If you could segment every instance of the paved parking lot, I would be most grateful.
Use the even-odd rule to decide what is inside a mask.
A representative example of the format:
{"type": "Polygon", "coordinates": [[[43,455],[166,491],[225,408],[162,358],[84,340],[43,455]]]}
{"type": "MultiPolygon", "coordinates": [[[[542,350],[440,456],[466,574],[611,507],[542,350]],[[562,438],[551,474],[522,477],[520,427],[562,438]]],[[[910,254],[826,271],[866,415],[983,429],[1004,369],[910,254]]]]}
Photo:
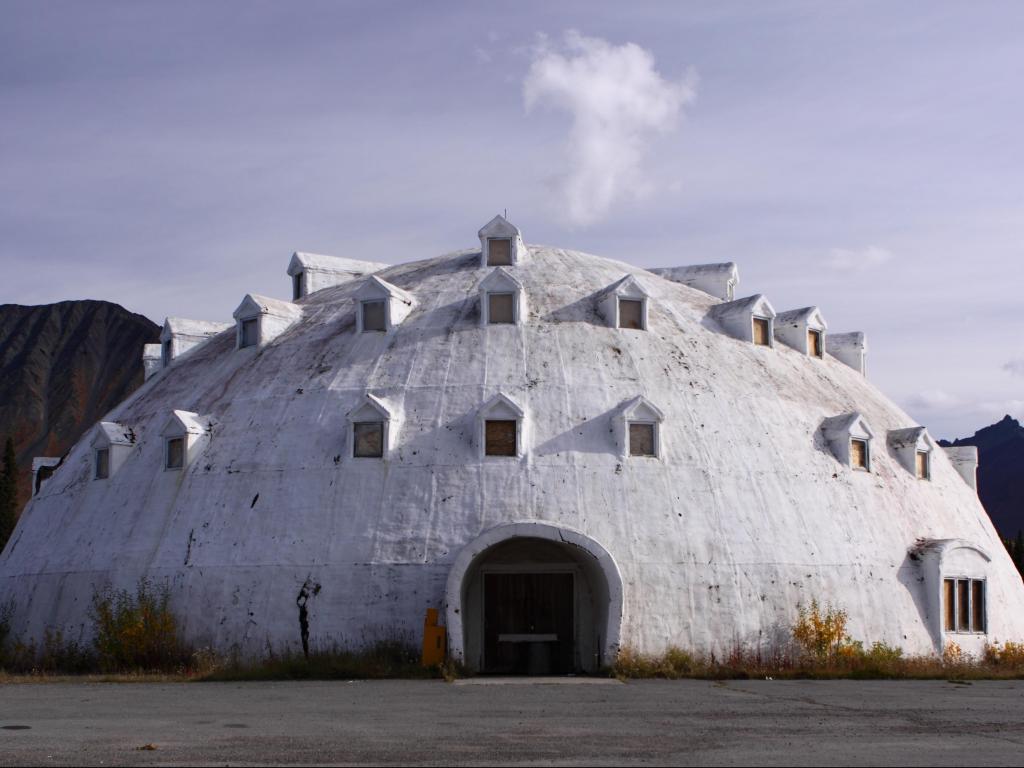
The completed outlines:
{"type": "Polygon", "coordinates": [[[0,763],[5,764],[560,764],[886,765],[897,764],[1021,765],[1024,760],[1024,682],[759,681],[719,683],[699,681],[639,681],[622,684],[610,681],[582,680],[578,682],[499,684],[489,680],[450,684],[437,681],[123,684],[90,683],[14,684],[0,685],[0,763]]]}

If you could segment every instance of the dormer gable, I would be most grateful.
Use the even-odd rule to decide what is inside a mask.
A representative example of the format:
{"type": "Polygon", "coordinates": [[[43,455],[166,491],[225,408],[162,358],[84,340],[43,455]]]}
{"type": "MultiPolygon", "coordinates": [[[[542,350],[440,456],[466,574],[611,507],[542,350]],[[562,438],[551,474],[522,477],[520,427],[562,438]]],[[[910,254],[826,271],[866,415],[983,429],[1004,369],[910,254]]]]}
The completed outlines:
{"type": "Polygon", "coordinates": [[[162,369],[162,345],[159,343],[143,344],[142,360],[144,371],[144,381],[146,381],[162,369]]]}
{"type": "Polygon", "coordinates": [[[338,285],[381,271],[390,265],[333,256],[296,251],[292,256],[286,272],[292,278],[292,290],[293,302],[321,289],[338,285]]]}
{"type": "Polygon", "coordinates": [[[400,325],[416,305],[414,297],[409,293],[376,276],[372,275],[365,279],[354,295],[358,333],[375,331],[388,332],[400,325]]]}
{"type": "Polygon", "coordinates": [[[527,316],[526,299],[522,284],[505,267],[498,267],[491,271],[479,284],[480,308],[480,320],[482,326],[507,324],[518,325],[524,322],[527,316]]]}
{"type": "Polygon", "coordinates": [[[481,406],[477,413],[477,428],[479,455],[483,458],[493,456],[520,457],[524,454],[526,421],[525,410],[508,395],[498,392],[481,406]]]}
{"type": "Polygon", "coordinates": [[[862,332],[849,332],[845,333],[829,333],[828,338],[828,354],[859,373],[866,376],[866,361],[867,349],[866,335],[862,332]]]}
{"type": "Polygon", "coordinates": [[[198,456],[209,441],[210,433],[210,423],[208,418],[202,417],[197,413],[180,410],[173,410],[159,433],[163,441],[163,469],[168,470],[184,470],[198,456]]]}
{"type": "Polygon", "coordinates": [[[774,319],[774,335],[777,340],[805,355],[820,359],[824,358],[827,325],[819,308],[812,306],[778,313],[774,319]]]}
{"type": "Polygon", "coordinates": [[[232,324],[173,317],[167,317],[160,335],[162,367],[167,367],[175,360],[187,352],[201,345],[214,336],[230,328],[232,324]]]}
{"type": "Polygon", "coordinates": [[[715,320],[724,331],[735,338],[760,346],[773,347],[773,325],[776,314],[771,304],[763,294],[757,294],[752,296],[716,305],[709,310],[709,317],[715,320]]]}
{"type": "Polygon", "coordinates": [[[103,480],[113,476],[123,464],[129,455],[136,442],[136,436],[132,428],[113,422],[100,422],[94,429],[90,445],[92,449],[92,477],[99,480],[103,480]]]}
{"type": "Polygon", "coordinates": [[[481,246],[481,267],[498,266],[514,266],[524,261],[528,254],[527,250],[523,242],[519,228],[509,222],[502,215],[497,215],[479,230],[478,235],[481,246]]]}
{"type": "Polygon", "coordinates": [[[353,458],[372,458],[385,459],[389,457],[395,440],[398,424],[396,409],[379,397],[366,393],[357,406],[346,415],[349,424],[346,456],[353,458]]]}
{"type": "Polygon", "coordinates": [[[961,446],[952,446],[944,447],[944,451],[953,466],[971,488],[977,491],[977,473],[979,462],[979,455],[977,447],[972,445],[965,445],[961,446]]]}
{"type": "Polygon", "coordinates": [[[622,457],[645,457],[658,458],[662,457],[661,434],[661,425],[664,420],[664,413],[644,396],[636,396],[622,403],[616,410],[613,417],[613,435],[618,455],[622,457]]]}
{"type": "Polygon", "coordinates": [[[935,444],[923,425],[888,431],[888,444],[902,466],[909,472],[919,479],[926,480],[931,479],[933,449],[935,444]]]}
{"type": "Polygon", "coordinates": [[[822,432],[834,456],[842,463],[852,469],[871,471],[873,432],[866,420],[858,411],[824,419],[822,426],[822,432]]]}
{"type": "Polygon", "coordinates": [[[283,333],[301,318],[302,309],[293,303],[256,294],[247,294],[233,313],[236,323],[236,349],[251,347],[261,348],[283,333]]]}
{"type": "Polygon", "coordinates": [[[599,312],[609,327],[642,330],[646,330],[648,326],[648,314],[649,294],[640,281],[633,275],[627,274],[600,293],[597,300],[599,312]]]}
{"type": "Polygon", "coordinates": [[[677,267],[655,268],[647,270],[665,279],[691,287],[728,302],[735,299],[735,290],[739,282],[739,274],[737,265],[732,262],[694,265],[677,267]]]}

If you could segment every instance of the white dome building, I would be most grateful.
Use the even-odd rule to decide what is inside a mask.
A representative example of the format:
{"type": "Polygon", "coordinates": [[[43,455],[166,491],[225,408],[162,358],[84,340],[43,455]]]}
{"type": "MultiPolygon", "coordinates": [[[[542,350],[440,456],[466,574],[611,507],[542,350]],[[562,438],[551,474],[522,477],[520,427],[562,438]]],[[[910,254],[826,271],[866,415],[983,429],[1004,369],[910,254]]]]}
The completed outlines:
{"type": "Polygon", "coordinates": [[[147,350],[148,381],[74,448],[38,489],[0,559],[0,601],[16,598],[15,633],[38,638],[48,626],[87,632],[91,594],[105,583],[129,588],[142,576],[168,583],[188,641],[253,654],[289,648],[358,644],[399,633],[418,638],[427,608],[438,608],[446,621],[450,654],[474,669],[491,672],[592,670],[609,663],[622,645],[653,653],[674,645],[702,652],[776,642],[812,597],[847,609],[854,638],[885,641],[914,653],[938,652],[950,639],[975,652],[986,642],[1024,639],[1024,587],[973,489],[975,459],[961,450],[950,456],[864,377],[864,335],[831,333],[817,307],[778,313],[764,295],[733,299],[738,277],[735,264],[651,270],[573,251],[524,244],[518,230],[499,216],[480,231],[481,248],[394,266],[297,253],[289,266],[295,301],[245,296],[231,326],[175,320],[164,331],[165,349],[147,350]]]}

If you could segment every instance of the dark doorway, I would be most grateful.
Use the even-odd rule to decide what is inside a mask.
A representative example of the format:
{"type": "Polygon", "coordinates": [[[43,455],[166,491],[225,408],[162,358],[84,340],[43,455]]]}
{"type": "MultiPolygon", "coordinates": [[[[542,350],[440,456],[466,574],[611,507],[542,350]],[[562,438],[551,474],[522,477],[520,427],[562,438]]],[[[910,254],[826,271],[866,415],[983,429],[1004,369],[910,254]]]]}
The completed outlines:
{"type": "Polygon", "coordinates": [[[574,579],[573,573],[484,573],[484,645],[483,672],[493,674],[522,675],[550,675],[567,674],[574,671],[574,579]]]}

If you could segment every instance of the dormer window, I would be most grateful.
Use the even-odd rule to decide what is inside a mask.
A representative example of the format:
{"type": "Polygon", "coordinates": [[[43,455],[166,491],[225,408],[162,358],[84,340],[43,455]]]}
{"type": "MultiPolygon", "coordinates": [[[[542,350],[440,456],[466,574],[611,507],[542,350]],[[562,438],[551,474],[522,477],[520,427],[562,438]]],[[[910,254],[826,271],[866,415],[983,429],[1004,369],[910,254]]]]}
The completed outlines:
{"type": "Polygon", "coordinates": [[[254,294],[247,294],[233,314],[236,321],[236,349],[264,346],[283,333],[301,317],[302,308],[290,302],[254,294]]]}
{"type": "Polygon", "coordinates": [[[361,302],[362,322],[362,332],[377,331],[383,332],[387,330],[386,313],[386,305],[384,300],[370,300],[361,302]]]}
{"type": "Polygon", "coordinates": [[[856,470],[870,471],[870,463],[869,440],[861,438],[851,438],[850,445],[850,467],[856,470]]]}
{"type": "Polygon", "coordinates": [[[821,330],[810,329],[807,333],[808,347],[808,354],[813,357],[818,358],[823,358],[823,339],[821,330]]]}
{"type": "Polygon", "coordinates": [[[770,347],[772,338],[771,323],[771,319],[766,317],[754,317],[752,321],[752,333],[754,345],[770,347]]]}
{"type": "Polygon", "coordinates": [[[616,328],[638,330],[646,330],[648,317],[648,292],[633,275],[626,275],[602,291],[597,298],[599,314],[603,317],[608,326],[616,328]]]}
{"type": "Polygon", "coordinates": [[[915,458],[915,474],[918,479],[930,480],[930,451],[917,450],[915,458]]]}
{"type": "Polygon", "coordinates": [[[300,299],[304,296],[303,284],[304,272],[300,271],[292,275],[292,285],[293,301],[300,299]]]}
{"type": "Polygon", "coordinates": [[[478,231],[481,248],[480,267],[493,267],[516,266],[526,257],[527,251],[518,228],[499,215],[495,217],[478,231]]]}
{"type": "Polygon", "coordinates": [[[822,359],[824,355],[827,325],[821,312],[817,307],[811,306],[793,310],[779,312],[773,317],[772,328],[775,338],[787,346],[813,358],[822,359]]]}
{"type": "Polygon", "coordinates": [[[664,417],[661,411],[644,397],[638,396],[621,404],[613,419],[613,432],[617,445],[619,455],[623,457],[642,457],[659,458],[661,454],[660,438],[661,426],[664,417]]]}
{"type": "Polygon", "coordinates": [[[174,317],[167,317],[160,335],[162,365],[166,368],[185,353],[203,344],[218,334],[230,328],[230,324],[196,320],[174,317]]]}
{"type": "Polygon", "coordinates": [[[110,454],[109,447],[95,450],[95,471],[94,475],[95,479],[105,479],[109,478],[110,470],[110,454]]]}
{"type": "Polygon", "coordinates": [[[487,238],[487,266],[512,266],[512,241],[508,238],[487,238]]]}
{"type": "Polygon", "coordinates": [[[240,348],[254,346],[258,344],[258,319],[254,318],[244,320],[240,322],[240,336],[238,344],[240,348]]]}
{"type": "Polygon", "coordinates": [[[489,400],[478,412],[478,431],[481,457],[521,457],[524,450],[524,410],[506,395],[499,393],[489,400]]]}
{"type": "Polygon", "coordinates": [[[170,365],[172,358],[172,341],[169,339],[161,343],[161,361],[163,366],[166,367],[170,365]]]}
{"type": "Polygon", "coordinates": [[[183,468],[185,456],[185,440],[182,436],[166,439],[165,450],[165,469],[170,470],[179,470],[183,468]]]}
{"type": "Polygon", "coordinates": [[[357,459],[387,459],[394,440],[394,433],[397,426],[397,418],[392,407],[383,400],[367,393],[358,406],[348,413],[349,429],[348,455],[357,459]]]}
{"type": "Polygon", "coordinates": [[[856,471],[871,472],[871,444],[874,434],[861,414],[854,412],[828,418],[822,423],[821,429],[835,457],[843,464],[856,471]]]}
{"type": "Polygon", "coordinates": [[[480,283],[481,325],[495,325],[520,324],[525,316],[525,298],[521,283],[504,267],[497,267],[480,283]]]}
{"type": "Polygon", "coordinates": [[[985,633],[987,621],[985,600],[986,582],[982,579],[960,578],[944,578],[943,583],[943,627],[946,632],[965,633],[985,633]]]}
{"type": "Polygon", "coordinates": [[[866,358],[867,350],[866,337],[863,332],[851,332],[849,333],[829,333],[827,340],[827,350],[828,354],[862,375],[866,375],[866,358]]]}

